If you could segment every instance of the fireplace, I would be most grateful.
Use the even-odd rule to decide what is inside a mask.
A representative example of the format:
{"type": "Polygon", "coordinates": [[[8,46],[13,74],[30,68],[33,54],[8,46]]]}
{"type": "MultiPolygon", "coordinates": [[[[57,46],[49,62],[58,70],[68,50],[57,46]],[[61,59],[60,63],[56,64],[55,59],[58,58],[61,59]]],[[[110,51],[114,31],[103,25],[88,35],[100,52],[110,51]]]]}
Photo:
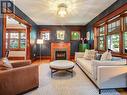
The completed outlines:
{"type": "Polygon", "coordinates": [[[70,60],[70,43],[67,43],[62,42],[58,43],[51,43],[51,61],[61,59],[65,59],[70,60]]]}
{"type": "Polygon", "coordinates": [[[66,60],[66,51],[56,51],[55,54],[55,60],[66,60]]]}

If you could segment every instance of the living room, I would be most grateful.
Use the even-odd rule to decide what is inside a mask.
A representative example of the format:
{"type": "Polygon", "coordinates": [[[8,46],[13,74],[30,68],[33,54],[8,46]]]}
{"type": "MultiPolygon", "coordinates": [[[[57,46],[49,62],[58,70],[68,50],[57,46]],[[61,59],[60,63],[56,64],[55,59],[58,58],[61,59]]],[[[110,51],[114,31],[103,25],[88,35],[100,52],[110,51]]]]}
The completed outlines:
{"type": "Polygon", "coordinates": [[[0,3],[0,69],[0,95],[54,95],[127,95],[127,31],[127,0],[1,0],[0,3]]]}

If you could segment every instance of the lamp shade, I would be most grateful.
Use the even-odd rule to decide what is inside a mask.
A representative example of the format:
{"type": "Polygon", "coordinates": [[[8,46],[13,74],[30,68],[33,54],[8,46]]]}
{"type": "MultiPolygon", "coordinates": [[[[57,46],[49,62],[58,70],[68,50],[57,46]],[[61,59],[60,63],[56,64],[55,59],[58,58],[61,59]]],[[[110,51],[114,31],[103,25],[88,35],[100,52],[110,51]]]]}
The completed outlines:
{"type": "Polygon", "coordinates": [[[37,44],[43,44],[43,39],[37,39],[37,44]]]}

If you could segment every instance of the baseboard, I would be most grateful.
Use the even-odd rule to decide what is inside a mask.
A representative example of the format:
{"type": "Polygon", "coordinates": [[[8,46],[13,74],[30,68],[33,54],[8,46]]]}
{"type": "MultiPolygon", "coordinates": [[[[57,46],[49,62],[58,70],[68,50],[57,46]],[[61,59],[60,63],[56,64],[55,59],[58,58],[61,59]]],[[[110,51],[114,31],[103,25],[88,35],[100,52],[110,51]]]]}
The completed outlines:
{"type": "Polygon", "coordinates": [[[25,60],[25,58],[23,57],[8,57],[9,60],[25,60]]]}
{"type": "MultiPolygon", "coordinates": [[[[44,60],[51,60],[51,56],[41,56],[41,59],[44,60]]],[[[32,63],[33,62],[37,60],[40,60],[40,56],[35,57],[37,58],[32,59],[32,63]]],[[[73,56],[69,57],[72,59],[69,60],[74,60],[75,57],[73,56]]]]}

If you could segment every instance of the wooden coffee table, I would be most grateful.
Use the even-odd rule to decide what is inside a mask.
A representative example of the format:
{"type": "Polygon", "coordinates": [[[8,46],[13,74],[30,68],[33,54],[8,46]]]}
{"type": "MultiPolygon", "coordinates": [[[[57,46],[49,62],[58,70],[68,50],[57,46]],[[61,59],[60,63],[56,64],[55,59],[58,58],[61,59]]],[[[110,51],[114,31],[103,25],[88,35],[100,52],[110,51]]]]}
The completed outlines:
{"type": "Polygon", "coordinates": [[[73,69],[75,64],[71,61],[65,60],[56,60],[51,62],[50,63],[51,73],[51,77],[53,77],[53,73],[60,71],[66,71],[72,74],[71,75],[73,78],[73,69]]]}

